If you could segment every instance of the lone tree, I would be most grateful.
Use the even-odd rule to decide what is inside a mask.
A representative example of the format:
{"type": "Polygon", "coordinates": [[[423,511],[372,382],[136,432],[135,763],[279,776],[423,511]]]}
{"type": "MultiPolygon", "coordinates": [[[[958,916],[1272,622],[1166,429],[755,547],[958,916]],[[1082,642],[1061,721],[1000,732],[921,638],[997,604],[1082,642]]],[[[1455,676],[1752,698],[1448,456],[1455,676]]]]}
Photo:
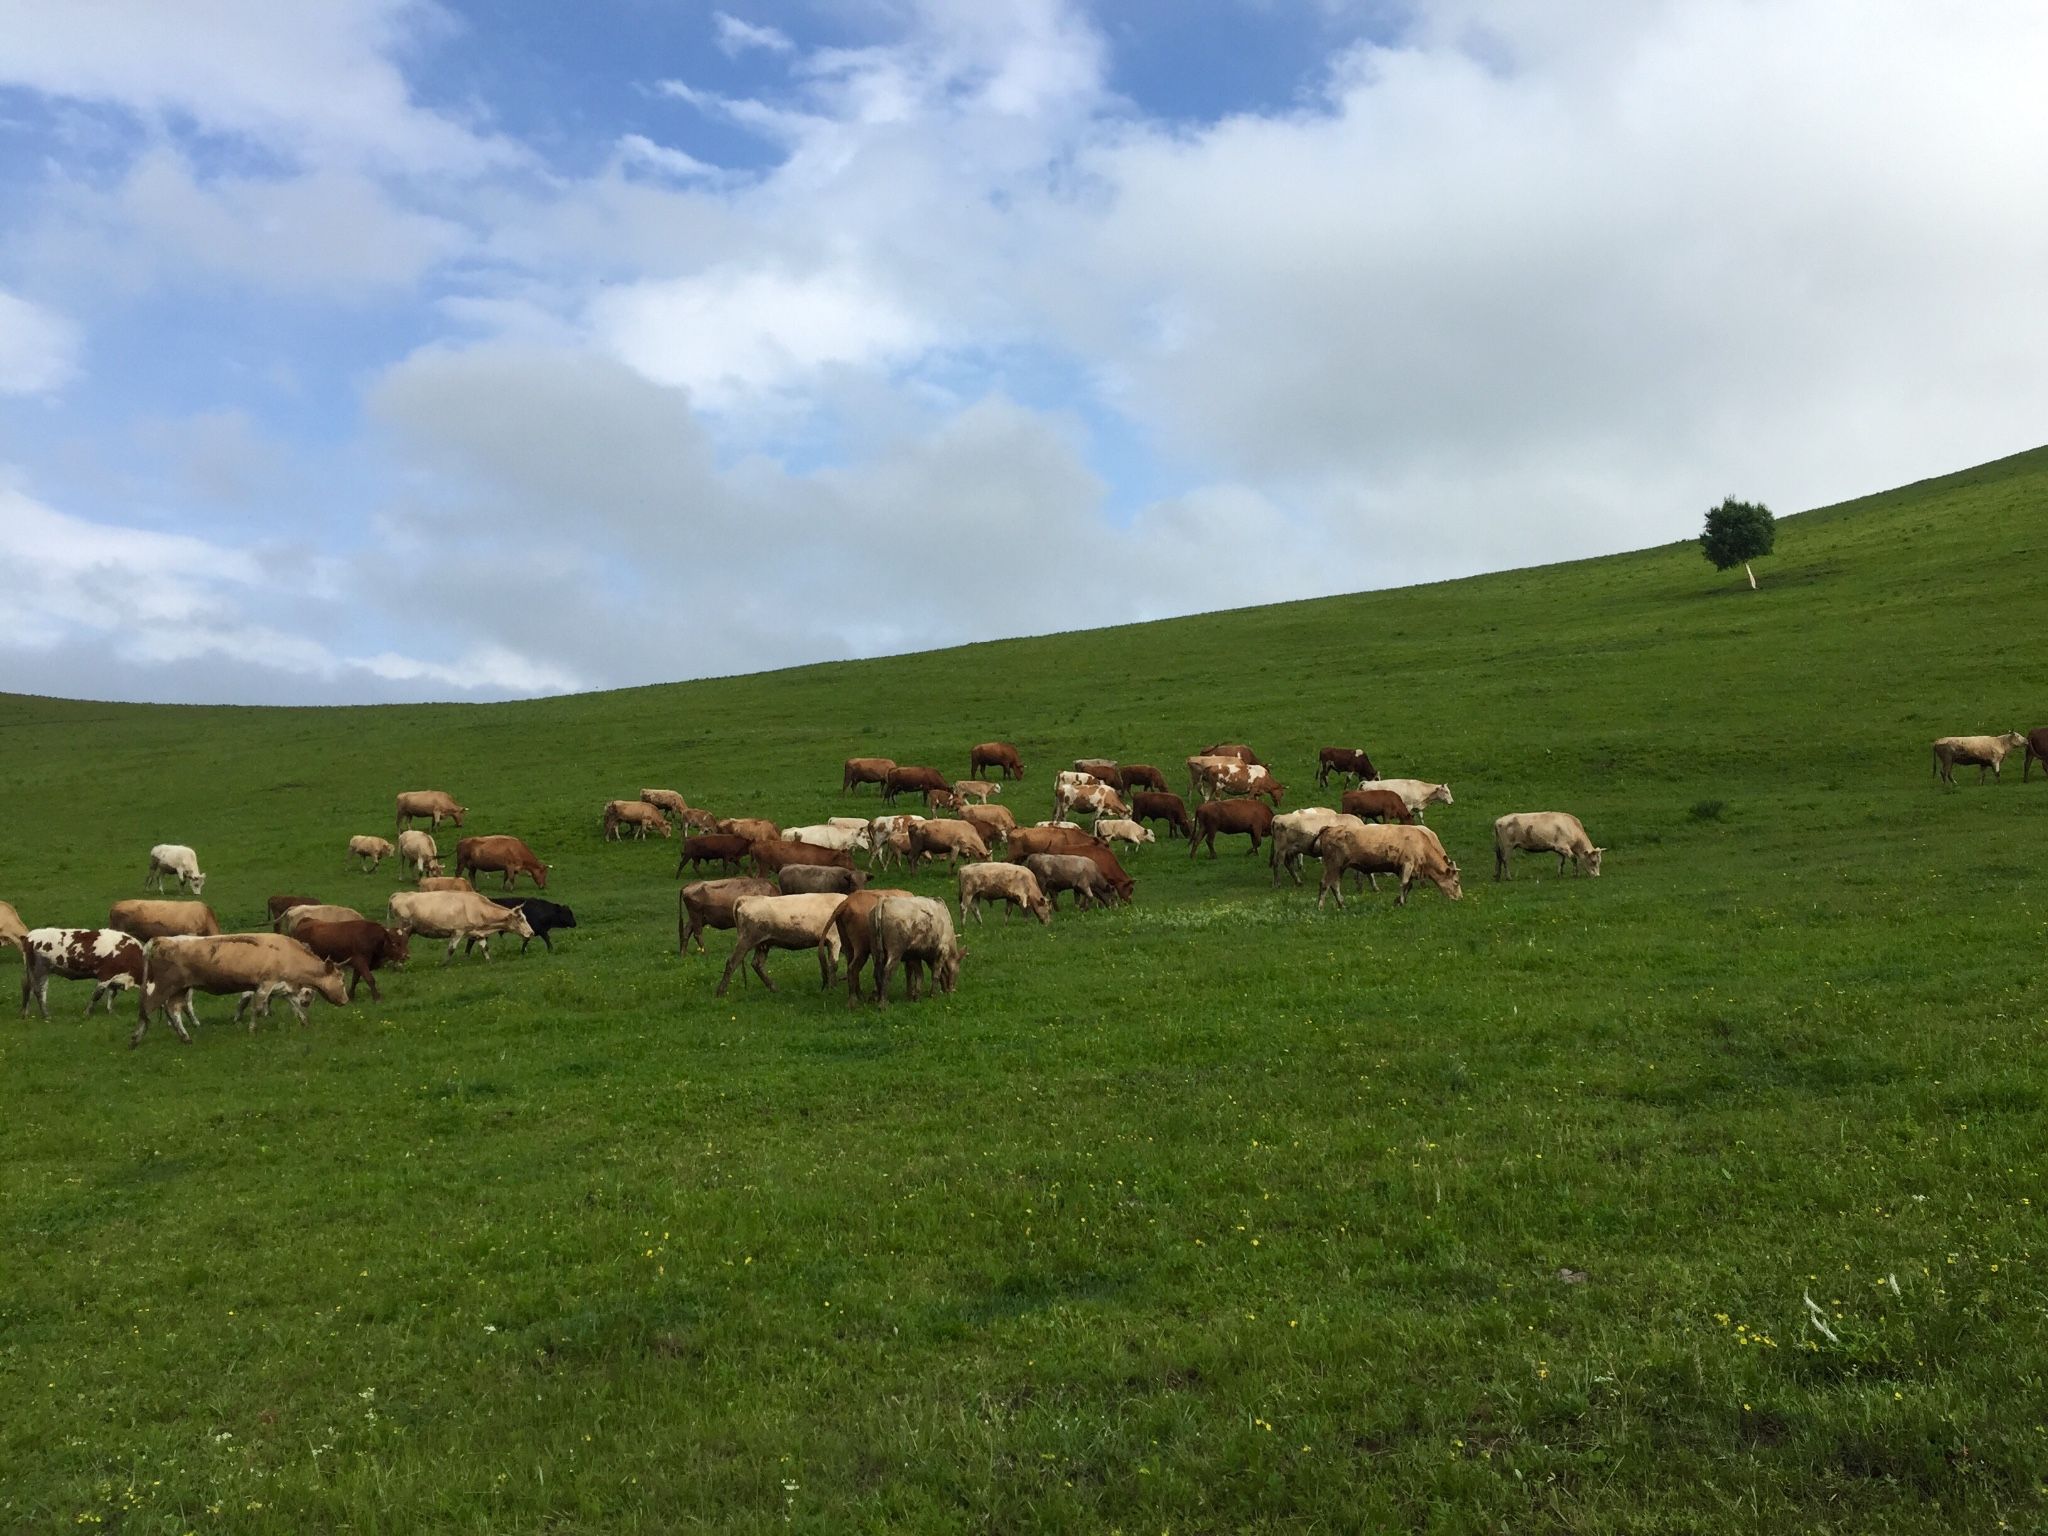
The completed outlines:
{"type": "Polygon", "coordinates": [[[1699,541],[1704,555],[1719,571],[1742,565],[1753,591],[1758,586],[1748,562],[1772,552],[1775,538],[1775,519],[1767,507],[1759,503],[1750,503],[1730,497],[1707,513],[1704,530],[1699,541]]]}

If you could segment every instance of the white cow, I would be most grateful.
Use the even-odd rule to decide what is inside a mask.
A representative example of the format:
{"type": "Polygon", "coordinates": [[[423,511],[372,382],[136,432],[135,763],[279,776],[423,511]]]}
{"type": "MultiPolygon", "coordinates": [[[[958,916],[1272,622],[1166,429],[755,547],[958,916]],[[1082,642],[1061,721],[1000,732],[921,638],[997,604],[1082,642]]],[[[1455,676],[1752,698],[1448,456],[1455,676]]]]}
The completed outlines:
{"type": "Polygon", "coordinates": [[[856,821],[850,826],[828,823],[784,829],[782,835],[785,840],[802,841],[813,846],[843,851],[868,851],[872,845],[866,821],[856,821]]]}
{"type": "Polygon", "coordinates": [[[1512,878],[1508,858],[1514,851],[1553,852],[1558,856],[1558,872],[1562,874],[1568,859],[1589,876],[1599,877],[1604,849],[1594,846],[1579,819],[1568,813],[1551,811],[1502,815],[1494,823],[1494,842],[1496,858],[1495,879],[1512,878]]]}
{"type": "Polygon", "coordinates": [[[173,878],[196,895],[201,894],[207,877],[199,868],[195,851],[187,845],[154,845],[149,852],[149,862],[144,881],[145,888],[163,890],[167,879],[173,878]]]}
{"type": "Polygon", "coordinates": [[[401,861],[416,879],[443,873],[443,865],[438,856],[437,842],[429,833],[409,828],[399,833],[398,848],[401,861]]]}
{"type": "Polygon", "coordinates": [[[1359,786],[1360,790],[1383,789],[1399,795],[1419,823],[1423,820],[1426,806],[1436,804],[1451,805],[1454,801],[1449,785],[1409,778],[1362,780],[1359,786]]]}

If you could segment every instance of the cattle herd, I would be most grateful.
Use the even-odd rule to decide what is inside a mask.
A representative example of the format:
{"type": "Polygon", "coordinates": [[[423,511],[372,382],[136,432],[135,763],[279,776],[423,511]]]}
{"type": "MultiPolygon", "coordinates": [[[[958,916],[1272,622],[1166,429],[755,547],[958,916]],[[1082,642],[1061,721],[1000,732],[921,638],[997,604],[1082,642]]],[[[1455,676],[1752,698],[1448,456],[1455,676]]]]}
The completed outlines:
{"type": "MultiPolygon", "coordinates": [[[[813,950],[827,989],[844,970],[850,1007],[862,999],[861,973],[872,960],[874,1001],[886,1006],[891,975],[900,969],[912,1001],[923,983],[953,992],[964,955],[949,904],[902,887],[871,887],[873,876],[894,867],[911,874],[942,858],[953,877],[962,924],[993,902],[1051,924],[1062,893],[1080,910],[1132,902],[1136,883],[1118,856],[1157,842],[1156,826],[1214,860],[1217,837],[1248,837],[1248,854],[1267,848],[1275,888],[1285,873],[1299,886],[1304,855],[1321,862],[1318,902],[1344,906],[1344,875],[1377,891],[1379,874],[1396,877],[1401,906],[1418,878],[1460,900],[1460,871],[1424,818],[1429,806],[1454,804],[1448,784],[1380,776],[1363,748],[1322,748],[1316,784],[1346,783],[1337,806],[1280,811],[1288,789],[1246,743],[1215,743],[1185,760],[1185,799],[1155,766],[1088,757],[1053,776],[1050,818],[1023,826],[997,799],[1026,772],[1014,745],[987,741],[970,749],[968,779],[879,757],[849,757],[842,766],[841,797],[875,784],[885,802],[916,794],[930,815],[897,810],[786,827],[761,817],[720,818],[661,788],[605,803],[600,821],[604,839],[671,837],[681,827],[677,878],[718,866],[723,877],[688,880],[678,894],[678,952],[705,951],[707,928],[735,934],[716,992],[748,967],[772,991],[762,958],[769,949],[813,950]]],[[[143,882],[158,898],[114,901],[103,928],[26,927],[12,906],[0,900],[0,939],[23,953],[22,1016],[36,1005],[47,1020],[50,977],[93,982],[86,1014],[131,987],[139,994],[135,1046],[156,1014],[188,1043],[194,993],[236,997],[252,1028],[281,994],[303,1025],[312,996],[343,1005],[364,982],[380,998],[375,971],[407,963],[413,935],[446,940],[443,965],[503,934],[553,947],[551,933],[577,926],[569,906],[512,890],[522,875],[544,891],[549,867],[517,836],[463,836],[455,842],[456,874],[446,874],[435,834],[444,820],[461,829],[468,809],[440,790],[398,795],[395,842],[369,834],[348,839],[347,858],[366,874],[395,858],[415,886],[390,895],[383,921],[302,895],[271,896],[268,931],[223,933],[212,909],[199,899],[162,899],[172,888],[200,898],[208,878],[190,846],[163,844],[150,849],[143,882]],[[471,876],[499,875],[496,894],[479,893],[471,876]]],[[[1604,853],[1569,812],[1502,814],[1493,823],[1494,879],[1510,878],[1513,853],[1544,853],[1597,877],[1604,853]]],[[[2048,727],[2027,734],[1943,737],[1932,744],[1936,777],[1951,786],[1957,765],[1997,775],[2010,752],[2023,751],[2023,782],[2038,758],[2048,765],[2048,727]]]]}

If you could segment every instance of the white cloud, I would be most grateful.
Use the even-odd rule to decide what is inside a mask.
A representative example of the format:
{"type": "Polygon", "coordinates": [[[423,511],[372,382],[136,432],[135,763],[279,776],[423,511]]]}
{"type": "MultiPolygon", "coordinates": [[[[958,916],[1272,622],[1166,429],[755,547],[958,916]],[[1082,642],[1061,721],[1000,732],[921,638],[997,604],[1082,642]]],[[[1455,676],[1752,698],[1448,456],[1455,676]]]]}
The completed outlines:
{"type": "Polygon", "coordinates": [[[789,53],[794,45],[787,35],[773,26],[751,23],[723,12],[715,12],[713,18],[717,46],[730,58],[749,50],[762,50],[775,53],[789,53]]]}
{"type": "Polygon", "coordinates": [[[77,370],[78,340],[73,326],[62,317],[6,291],[0,289],[0,395],[39,395],[53,392],[72,380],[77,370]]]}
{"type": "Polygon", "coordinates": [[[647,167],[663,175],[685,180],[719,175],[719,169],[680,150],[659,144],[640,134],[626,134],[619,139],[616,146],[622,162],[647,167]]]}

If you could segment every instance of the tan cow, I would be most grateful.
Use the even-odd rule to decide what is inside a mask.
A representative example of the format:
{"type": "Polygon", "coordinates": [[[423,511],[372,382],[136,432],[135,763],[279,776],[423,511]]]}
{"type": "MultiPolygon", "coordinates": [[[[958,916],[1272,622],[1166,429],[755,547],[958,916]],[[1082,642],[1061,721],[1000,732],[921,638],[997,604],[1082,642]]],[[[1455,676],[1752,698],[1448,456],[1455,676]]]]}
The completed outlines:
{"type": "Polygon", "coordinates": [[[1954,786],[1953,768],[1958,765],[1978,767],[1980,785],[1988,767],[1995,781],[1999,778],[2003,760],[2010,752],[2025,749],[2028,739],[2016,730],[1999,735],[1953,736],[1940,738],[1933,743],[1934,774],[1944,783],[1954,786]]]}
{"type": "Polygon", "coordinates": [[[604,835],[609,840],[621,837],[621,827],[631,827],[635,839],[644,840],[650,829],[658,831],[665,840],[672,835],[672,826],[660,808],[644,800],[613,800],[606,802],[602,817],[604,835]]]}
{"type": "Polygon", "coordinates": [[[26,954],[25,941],[28,930],[11,904],[0,900],[0,943],[11,945],[26,954]]]}
{"type": "Polygon", "coordinates": [[[387,914],[392,924],[407,935],[417,933],[429,938],[447,938],[448,946],[442,965],[450,964],[458,946],[470,938],[478,939],[486,962],[490,959],[488,940],[494,934],[508,933],[529,941],[534,933],[522,911],[501,906],[474,892],[398,892],[390,897],[387,914]]]}
{"type": "Polygon", "coordinates": [[[468,878],[461,876],[442,876],[426,876],[417,882],[416,889],[422,892],[453,891],[474,891],[475,887],[468,878]]]}
{"type": "Polygon", "coordinates": [[[1070,890],[1074,892],[1076,908],[1085,909],[1092,905],[1110,906],[1115,904],[1116,894],[1107,877],[1091,857],[1078,853],[1034,853],[1025,858],[1024,867],[1041,889],[1050,908],[1056,911],[1059,894],[1070,890]]]}
{"type": "Polygon", "coordinates": [[[307,1023],[305,1004],[314,992],[340,1007],[348,1001],[344,973],[290,937],[268,933],[196,937],[165,937],[151,946],[145,968],[138,1024],[130,1039],[131,1049],[142,1040],[152,1012],[161,1011],[182,1042],[191,1042],[180,1016],[198,1022],[190,1000],[193,992],[241,996],[235,1019],[255,1005],[249,1028],[253,1033],[273,994],[283,993],[302,1027],[307,1023]]]}
{"type": "Polygon", "coordinates": [[[1148,828],[1129,818],[1102,817],[1097,820],[1094,830],[1096,836],[1110,843],[1120,842],[1133,846],[1156,843],[1155,834],[1148,828]]]}
{"type": "Polygon", "coordinates": [[[401,861],[416,880],[432,875],[440,875],[444,872],[436,841],[429,833],[408,829],[399,834],[398,844],[401,861]]]}
{"type": "Polygon", "coordinates": [[[203,902],[136,899],[115,902],[109,910],[108,926],[145,942],[167,936],[208,936],[221,934],[221,930],[211,909],[203,902]]]}
{"type": "Polygon", "coordinates": [[[1342,877],[1347,869],[1365,871],[1375,890],[1377,873],[1397,874],[1401,883],[1396,905],[1405,905],[1410,887],[1418,875],[1430,880],[1451,900],[1462,899],[1458,865],[1450,860],[1436,834],[1425,826],[1366,824],[1328,832],[1319,840],[1324,872],[1317,904],[1319,911],[1325,898],[1334,892],[1340,911],[1344,905],[1342,877]]]}
{"type": "Polygon", "coordinates": [[[430,819],[433,829],[437,831],[442,819],[449,819],[458,827],[462,826],[467,807],[457,804],[451,795],[439,790],[401,792],[396,798],[396,826],[401,829],[408,827],[414,819],[430,819]]]}
{"type": "Polygon", "coordinates": [[[1423,820],[1426,808],[1433,804],[1452,805],[1454,801],[1449,785],[1409,778],[1362,780],[1358,787],[1362,790],[1383,789],[1397,794],[1419,823],[1423,820]]]}
{"type": "Polygon", "coordinates": [[[278,930],[287,935],[295,934],[300,927],[309,922],[364,921],[363,915],[354,909],[345,906],[329,904],[301,903],[288,908],[277,917],[278,930]]]}
{"type": "Polygon", "coordinates": [[[780,894],[777,881],[751,877],[731,877],[721,879],[691,882],[680,890],[678,900],[678,925],[679,953],[687,956],[693,940],[701,953],[708,949],[703,937],[704,929],[733,930],[736,921],[734,910],[739,901],[748,897],[780,894]]]}
{"type": "MultiPolygon", "coordinates": [[[[833,935],[829,942],[838,945],[846,967],[848,982],[848,1007],[854,1007],[860,999],[860,975],[873,953],[872,914],[879,902],[888,897],[913,895],[911,891],[894,888],[879,888],[855,893],[847,897],[832,919],[833,935]]],[[[821,947],[828,942],[821,937],[821,947]]]]}
{"type": "Polygon", "coordinates": [[[971,916],[978,923],[983,921],[979,903],[986,901],[1002,901],[1005,923],[1012,906],[1019,907],[1045,924],[1052,923],[1051,907],[1035,876],[1027,867],[1001,862],[984,862],[961,866],[958,876],[958,896],[962,924],[971,916]]]}
{"type": "Polygon", "coordinates": [[[680,817],[689,807],[681,794],[671,789],[653,788],[642,788],[637,795],[639,800],[655,806],[672,816],[680,817]]]}
{"type": "Polygon", "coordinates": [[[960,816],[978,831],[987,845],[992,849],[1002,842],[1017,825],[1013,815],[1006,807],[984,804],[963,806],[960,816]]]}
{"type": "Polygon", "coordinates": [[[1291,875],[1296,886],[1301,886],[1300,861],[1303,856],[1316,854],[1320,838],[1331,828],[1364,826],[1363,818],[1320,807],[1308,807],[1273,817],[1270,828],[1272,843],[1269,857],[1272,868],[1272,883],[1277,889],[1283,868],[1291,875]]]}
{"type": "Polygon", "coordinates": [[[504,888],[512,888],[520,874],[526,874],[539,889],[546,889],[548,868],[521,839],[506,834],[463,838],[457,844],[458,875],[486,872],[502,872],[504,888]]]}
{"type": "Polygon", "coordinates": [[[846,759],[843,766],[842,793],[856,791],[861,784],[872,783],[879,785],[885,783],[888,773],[897,766],[895,760],[881,757],[857,757],[846,759]]]}
{"type": "Polygon", "coordinates": [[[918,999],[920,971],[928,968],[939,991],[950,995],[955,989],[964,952],[956,934],[950,912],[942,901],[915,895],[886,897],[876,906],[872,920],[876,961],[875,989],[877,1006],[888,1006],[887,987],[890,972],[900,965],[904,971],[907,995],[912,1002],[918,999]]]}
{"type": "Polygon", "coordinates": [[[831,986],[840,952],[833,917],[847,897],[828,893],[801,895],[762,895],[743,898],[734,906],[736,941],[715,992],[723,997],[734,971],[750,959],[755,974],[771,992],[777,989],[762,967],[762,953],[769,949],[809,949],[817,952],[824,987],[831,986]]]}
{"type": "Polygon", "coordinates": [[[970,802],[985,804],[991,797],[1000,795],[1002,786],[999,781],[968,779],[954,782],[953,789],[956,798],[963,804],[970,802]]]}
{"type": "Polygon", "coordinates": [[[722,818],[716,824],[716,832],[745,837],[751,842],[780,840],[781,834],[776,823],[766,818],[741,817],[737,818],[722,818]]]}
{"type": "Polygon", "coordinates": [[[1514,813],[1501,816],[1494,822],[1495,879],[1512,878],[1510,856],[1514,851],[1553,852],[1558,856],[1558,872],[1562,874],[1568,860],[1588,876],[1599,877],[1604,849],[1594,846],[1579,819],[1570,813],[1554,812],[1514,813]]]}
{"type": "Polygon", "coordinates": [[[927,858],[944,857],[951,868],[957,869],[962,858],[978,862],[988,860],[989,849],[980,834],[970,822],[956,819],[938,819],[919,822],[910,828],[911,867],[916,870],[927,858]]]}
{"type": "Polygon", "coordinates": [[[362,867],[363,873],[371,873],[381,864],[382,860],[393,856],[394,848],[390,842],[380,837],[371,835],[356,835],[349,838],[348,851],[350,857],[364,860],[362,867]]]}

